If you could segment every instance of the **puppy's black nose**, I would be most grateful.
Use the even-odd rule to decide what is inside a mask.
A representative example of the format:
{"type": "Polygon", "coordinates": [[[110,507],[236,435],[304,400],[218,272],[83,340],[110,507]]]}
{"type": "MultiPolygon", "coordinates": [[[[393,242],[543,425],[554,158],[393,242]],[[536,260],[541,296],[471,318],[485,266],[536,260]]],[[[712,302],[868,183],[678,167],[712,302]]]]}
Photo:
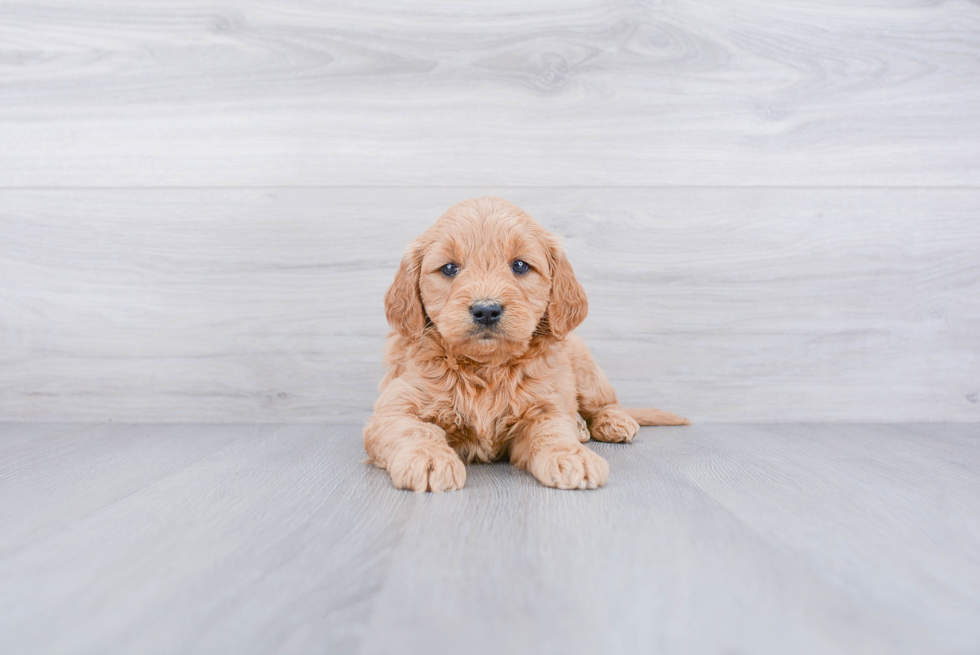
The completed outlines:
{"type": "Polygon", "coordinates": [[[485,326],[491,326],[499,322],[502,312],[502,307],[499,303],[491,301],[480,301],[473,304],[470,308],[470,312],[475,322],[485,326]]]}

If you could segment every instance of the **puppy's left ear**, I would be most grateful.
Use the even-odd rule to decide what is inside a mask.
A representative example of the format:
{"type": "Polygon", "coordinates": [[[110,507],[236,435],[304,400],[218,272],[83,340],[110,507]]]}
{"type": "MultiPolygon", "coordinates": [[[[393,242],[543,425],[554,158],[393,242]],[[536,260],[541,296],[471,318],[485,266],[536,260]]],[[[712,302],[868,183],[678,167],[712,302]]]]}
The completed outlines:
{"type": "Polygon", "coordinates": [[[560,243],[552,237],[550,245],[550,260],[552,271],[552,281],[551,296],[547,311],[548,323],[551,332],[557,339],[562,339],[579,325],[586,318],[588,311],[588,303],[584,288],[578,281],[560,243]]]}
{"type": "Polygon", "coordinates": [[[409,245],[394,279],[385,296],[385,310],[388,323],[396,332],[405,337],[416,338],[422,334],[426,324],[426,318],[419,287],[420,268],[423,248],[420,242],[416,241],[409,245]]]}

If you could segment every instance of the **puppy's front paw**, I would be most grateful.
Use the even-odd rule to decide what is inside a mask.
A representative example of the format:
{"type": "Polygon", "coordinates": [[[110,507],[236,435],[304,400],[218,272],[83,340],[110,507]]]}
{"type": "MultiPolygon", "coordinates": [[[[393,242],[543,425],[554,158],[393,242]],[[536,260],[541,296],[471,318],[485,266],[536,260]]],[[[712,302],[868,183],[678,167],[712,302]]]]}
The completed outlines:
{"type": "Polygon", "coordinates": [[[579,443],[570,442],[552,445],[536,454],[530,468],[533,475],[544,485],[564,489],[594,489],[606,483],[609,469],[608,463],[601,457],[579,443]]]}
{"type": "Polygon", "coordinates": [[[580,415],[577,412],[575,415],[577,428],[580,442],[586,442],[590,440],[590,432],[586,420],[580,415]]]}
{"type": "Polygon", "coordinates": [[[445,446],[427,446],[415,448],[401,453],[389,462],[388,471],[394,485],[400,489],[409,489],[418,492],[432,491],[437,492],[460,489],[464,486],[466,475],[465,467],[459,456],[446,444],[445,446]]]}
{"type": "Polygon", "coordinates": [[[617,407],[606,407],[598,412],[592,419],[590,426],[591,435],[594,440],[605,442],[630,442],[639,431],[639,423],[617,407]]]}

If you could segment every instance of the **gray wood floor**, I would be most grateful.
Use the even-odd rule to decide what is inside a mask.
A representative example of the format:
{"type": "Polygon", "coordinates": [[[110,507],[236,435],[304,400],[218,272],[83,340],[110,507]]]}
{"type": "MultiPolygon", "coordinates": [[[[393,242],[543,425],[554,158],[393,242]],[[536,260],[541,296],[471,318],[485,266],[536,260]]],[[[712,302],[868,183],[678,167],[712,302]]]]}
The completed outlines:
{"type": "Polygon", "coordinates": [[[976,425],[695,425],[688,428],[645,428],[632,446],[590,444],[611,461],[609,487],[591,493],[542,489],[530,476],[502,464],[472,466],[463,492],[422,496],[392,489],[384,473],[362,464],[359,426],[247,425],[1,424],[0,437],[0,640],[8,653],[689,653],[977,653],[980,646],[980,431],[976,425]]]}

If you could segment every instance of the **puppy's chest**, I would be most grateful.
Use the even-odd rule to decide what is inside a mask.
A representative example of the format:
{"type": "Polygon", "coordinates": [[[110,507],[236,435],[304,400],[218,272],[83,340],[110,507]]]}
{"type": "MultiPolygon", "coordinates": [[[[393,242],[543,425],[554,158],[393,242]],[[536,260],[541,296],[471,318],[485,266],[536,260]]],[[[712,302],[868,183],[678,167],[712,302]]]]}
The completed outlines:
{"type": "Polygon", "coordinates": [[[511,429],[518,419],[527,409],[527,395],[517,389],[499,387],[487,389],[458,389],[443,402],[437,404],[434,421],[446,431],[449,442],[465,460],[491,461],[505,455],[511,438],[511,429]]]}

